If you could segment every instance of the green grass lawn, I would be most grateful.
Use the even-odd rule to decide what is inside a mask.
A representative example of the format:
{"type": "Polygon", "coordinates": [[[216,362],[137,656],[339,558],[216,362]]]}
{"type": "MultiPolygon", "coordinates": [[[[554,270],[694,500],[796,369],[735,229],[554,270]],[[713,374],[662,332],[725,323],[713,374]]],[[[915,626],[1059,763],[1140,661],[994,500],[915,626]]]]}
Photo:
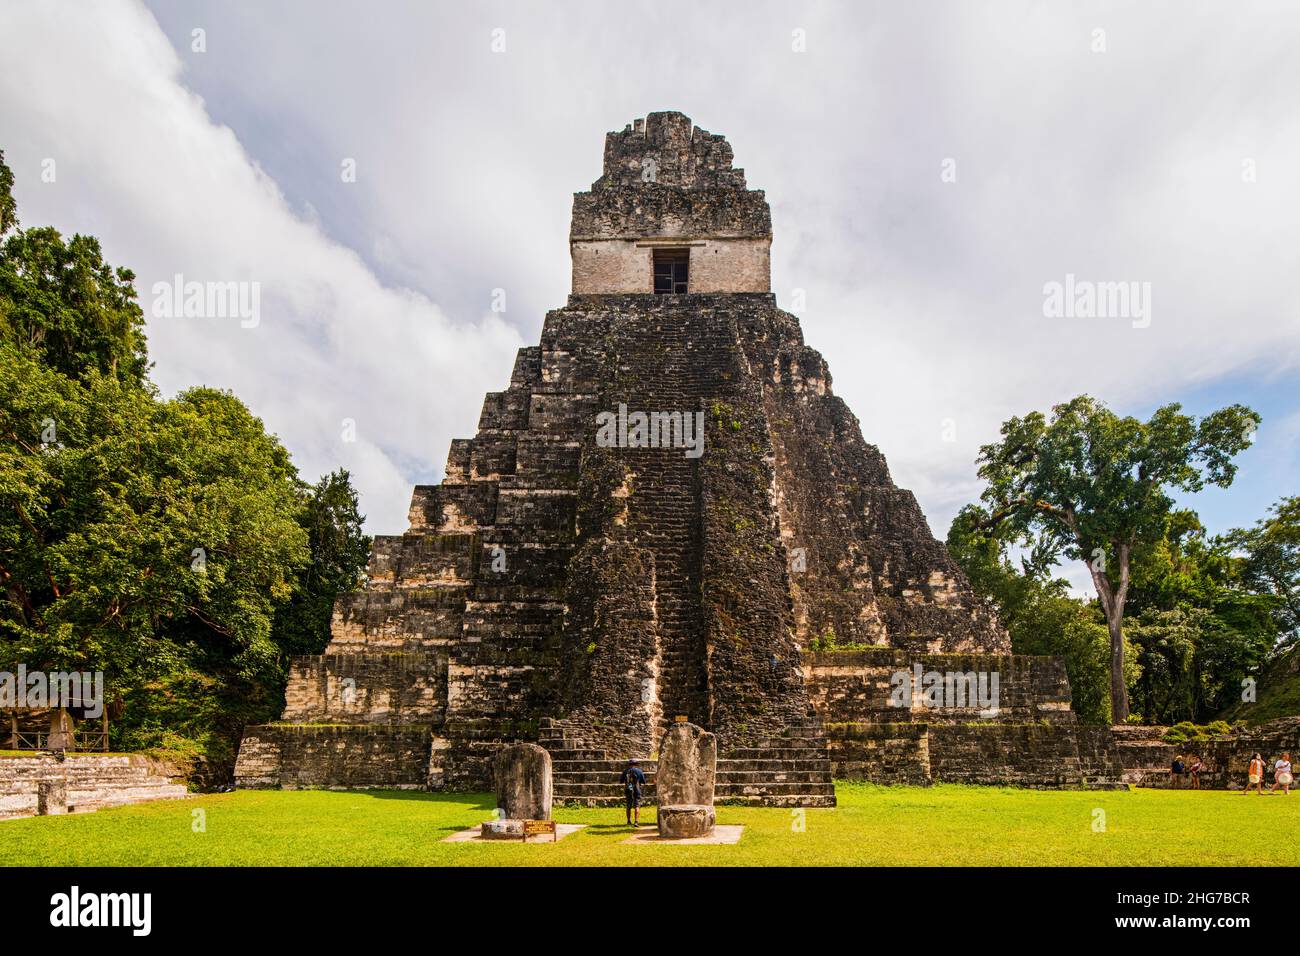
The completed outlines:
{"type": "Polygon", "coordinates": [[[719,806],[718,823],[746,826],[740,844],[729,846],[621,846],[628,833],[621,809],[557,809],[556,820],[589,826],[556,844],[449,844],[441,842],[448,834],[488,818],[493,802],[490,796],[379,791],[247,791],[125,807],[90,814],[0,821],[0,865],[833,865],[1288,865],[1300,862],[1300,794],[1263,796],[1213,791],[1040,791],[943,785],[930,788],[884,787],[840,782],[838,808],[802,810],[804,830],[791,810],[719,806]],[[194,810],[205,810],[206,832],[193,831],[194,810]],[[1093,830],[1096,810],[1104,811],[1104,833],[1093,830]]]}

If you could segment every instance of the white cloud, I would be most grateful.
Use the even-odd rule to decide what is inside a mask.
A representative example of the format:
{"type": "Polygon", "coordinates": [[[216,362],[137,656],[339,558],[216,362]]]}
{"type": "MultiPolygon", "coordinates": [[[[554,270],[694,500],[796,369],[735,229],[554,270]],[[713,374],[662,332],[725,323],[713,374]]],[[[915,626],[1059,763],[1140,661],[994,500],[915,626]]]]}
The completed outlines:
{"type": "Polygon", "coordinates": [[[352,469],[372,531],[402,531],[414,476],[440,470],[449,438],[472,427],[484,392],[507,376],[520,339],[516,331],[491,315],[474,322],[453,322],[424,294],[384,285],[352,250],[326,237],[316,223],[292,212],[276,184],[262,172],[229,128],[213,123],[201,101],[180,83],[181,62],[147,11],[131,3],[8,7],[0,45],[0,107],[24,223],[51,222],[66,230],[101,235],[110,261],[136,269],[142,305],[149,315],[154,282],[181,273],[187,280],[258,282],[261,289],[261,320],[257,328],[241,328],[238,318],[149,318],[148,331],[157,380],[166,393],[199,383],[231,388],[284,440],[308,478],[341,464],[352,469]],[[46,155],[57,160],[57,182],[43,185],[32,175],[46,155]],[[344,441],[344,419],[355,421],[356,441],[344,441]]]}
{"type": "Polygon", "coordinates": [[[742,18],[731,5],[663,2],[609,6],[573,1],[562,14],[533,3],[391,6],[363,16],[354,5],[158,4],[165,41],[147,14],[126,3],[8,8],[0,99],[25,222],[49,221],[105,236],[110,254],[142,274],[261,277],[269,296],[259,333],[171,324],[150,329],[159,378],[169,388],[200,381],[232,386],[285,438],[304,470],[356,466],[376,528],[398,530],[411,481],[439,472],[450,436],[472,434],[483,391],[504,387],[514,344],[535,341],[544,310],[564,304],[569,196],[598,176],[603,134],[653,109],[681,109],[707,129],[728,135],[753,187],[766,189],[774,214],[774,288],[782,304],[803,287],[805,339],[829,357],[836,386],[942,536],[954,511],[979,492],[972,459],[1005,418],[1089,391],[1124,411],[1166,401],[1228,376],[1280,374],[1300,367],[1300,315],[1293,288],[1300,234],[1299,20],[1292,5],[1271,0],[1205,8],[1095,4],[1083,9],[1027,2],[897,5],[749,3],[742,18]],[[1041,288],[1070,272],[1083,279],[1151,281],[1153,321],[1045,319],[1041,288]],[[33,184],[31,163],[54,153],[66,157],[57,189],[33,184]],[[341,449],[336,439],[339,418],[356,417],[362,441],[341,449]],[[505,322],[484,316],[494,287],[510,294],[505,322]],[[357,158],[358,183],[338,184],[341,158],[357,158]],[[208,53],[188,53],[189,30],[207,28],[208,53]],[[490,52],[490,30],[506,28],[507,53],[490,52]],[[1092,29],[1107,30],[1107,53],[1091,53],[1092,29]],[[191,90],[240,135],[210,122],[191,90]],[[942,160],[956,159],[957,183],[940,181],[942,160]],[[791,52],[793,28],[806,30],[807,53],[791,52]],[[1259,181],[1242,183],[1242,160],[1254,160],[1259,181]],[[941,437],[950,417],[958,440],[941,437]]]}

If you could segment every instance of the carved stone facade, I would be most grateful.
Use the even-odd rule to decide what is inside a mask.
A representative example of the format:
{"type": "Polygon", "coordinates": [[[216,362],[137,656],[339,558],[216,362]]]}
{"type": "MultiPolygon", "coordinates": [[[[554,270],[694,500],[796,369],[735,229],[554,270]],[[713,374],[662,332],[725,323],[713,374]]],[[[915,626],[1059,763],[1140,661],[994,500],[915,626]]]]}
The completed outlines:
{"type": "MultiPolygon", "coordinates": [[[[797,317],[778,308],[769,283],[770,214],[762,191],[749,190],[726,142],[677,113],[657,113],[607,137],[603,177],[573,200],[574,291],[565,307],[547,314],[539,345],[520,349],[508,388],[487,395],[474,438],[453,440],[442,484],[415,488],[406,533],[375,539],[366,589],[339,600],[327,654],[294,663],[283,724],[249,728],[236,773],[242,786],[425,785],[435,788],[487,788],[492,754],[506,742],[541,740],[555,756],[556,799],[586,785],[566,778],[566,764],[585,781],[616,770],[619,757],[650,755],[665,729],[681,716],[718,736],[719,796],[811,805],[834,801],[822,724],[860,720],[865,705],[853,695],[916,654],[1009,655],[1009,640],[930,529],[912,493],[895,486],[881,452],[863,439],[856,418],[832,390],[827,362],[804,342],[797,317]],[[653,295],[653,253],[664,244],[689,249],[689,292],[653,295]],[[813,644],[879,645],[883,656],[835,664],[807,654],[813,644]],[[697,423],[703,447],[692,448],[682,429],[697,423]],[[413,757],[417,733],[426,735],[422,757],[413,757]],[[642,428],[653,413],[664,430],[642,428]]],[[[1070,697],[1056,664],[1012,660],[1015,706],[1026,719],[1056,721],[1070,697]]]]}
{"type": "Polygon", "coordinates": [[[679,248],[689,256],[690,293],[767,293],[770,289],[769,253],[772,235],[770,213],[762,191],[747,189],[743,170],[733,168],[731,147],[724,138],[699,129],[680,113],[656,113],[606,137],[603,174],[588,192],[575,194],[570,238],[574,294],[653,293],[653,253],[656,248],[679,248]]]}

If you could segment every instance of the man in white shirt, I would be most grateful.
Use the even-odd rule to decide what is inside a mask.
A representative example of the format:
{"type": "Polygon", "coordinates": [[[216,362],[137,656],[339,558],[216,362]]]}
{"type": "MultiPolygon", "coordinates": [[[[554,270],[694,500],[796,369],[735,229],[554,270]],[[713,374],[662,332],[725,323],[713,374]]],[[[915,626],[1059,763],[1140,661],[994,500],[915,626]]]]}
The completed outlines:
{"type": "Polygon", "coordinates": [[[1271,789],[1275,790],[1281,785],[1284,795],[1289,795],[1289,791],[1293,778],[1289,752],[1283,754],[1281,759],[1277,760],[1275,764],[1275,783],[1271,789]]]}

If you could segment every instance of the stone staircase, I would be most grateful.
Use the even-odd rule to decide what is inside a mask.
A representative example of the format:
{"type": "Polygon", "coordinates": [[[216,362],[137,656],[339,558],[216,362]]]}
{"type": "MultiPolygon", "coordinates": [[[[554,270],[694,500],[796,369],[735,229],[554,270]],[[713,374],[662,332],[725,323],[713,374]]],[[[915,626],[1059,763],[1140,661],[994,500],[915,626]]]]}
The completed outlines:
{"type": "Polygon", "coordinates": [[[834,807],[836,803],[831,764],[819,718],[809,718],[802,723],[789,727],[783,736],[764,739],[755,747],[734,748],[719,757],[715,798],[720,803],[740,804],[775,807],[834,807]]]}
{"type": "MultiPolygon", "coordinates": [[[[812,719],[789,729],[786,735],[761,741],[758,746],[732,749],[719,757],[715,798],[717,803],[775,807],[835,807],[835,794],[830,762],[818,720],[812,719]]],[[[553,795],[556,802],[592,806],[622,806],[624,799],[619,777],[627,760],[610,757],[606,750],[591,747],[550,720],[543,720],[538,743],[552,755],[553,795]]],[[[654,775],[657,762],[643,759],[639,765],[648,779],[642,801],[655,803],[654,775]]]]}
{"type": "Polygon", "coordinates": [[[172,767],[141,755],[84,753],[69,753],[62,759],[51,753],[34,753],[30,756],[0,757],[0,820],[41,814],[81,813],[146,801],[184,798],[189,795],[186,786],[178,782],[172,767]]]}
{"type": "MultiPolygon", "coordinates": [[[[682,715],[703,726],[708,708],[709,689],[700,595],[702,590],[701,521],[702,505],[698,459],[687,458],[682,450],[624,449],[621,457],[635,471],[634,494],[628,522],[637,542],[654,553],[656,621],[659,654],[657,683],[663,715],[682,715]]],[[[619,358],[620,367],[628,370],[627,380],[618,384],[631,408],[676,410],[690,417],[716,387],[715,370],[724,363],[729,342],[721,325],[701,325],[694,313],[664,311],[647,318],[642,334],[625,343],[619,358]],[[663,342],[692,342],[689,350],[664,350],[663,342]]]]}
{"type": "MultiPolygon", "coordinates": [[[[593,748],[551,719],[545,717],[540,723],[538,743],[550,753],[552,760],[553,798],[556,803],[567,803],[590,807],[623,805],[624,799],[619,777],[627,761],[610,757],[606,750],[593,748]]],[[[643,802],[654,803],[655,760],[641,760],[639,765],[647,777],[647,784],[643,794],[643,802]]]]}

